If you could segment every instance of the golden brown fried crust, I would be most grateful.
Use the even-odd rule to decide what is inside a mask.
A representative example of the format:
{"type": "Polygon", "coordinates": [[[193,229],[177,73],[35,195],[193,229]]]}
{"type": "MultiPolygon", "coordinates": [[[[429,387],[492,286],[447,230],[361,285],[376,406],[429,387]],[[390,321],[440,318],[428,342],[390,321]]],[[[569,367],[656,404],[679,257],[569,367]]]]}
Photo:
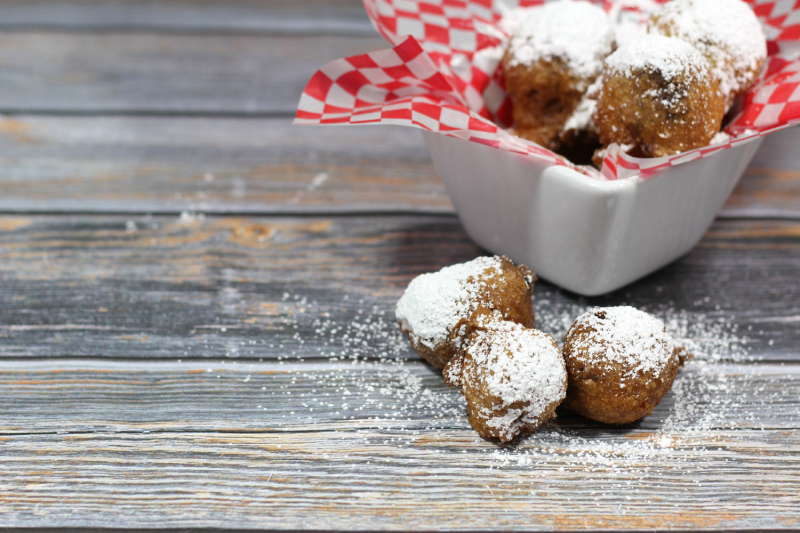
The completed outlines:
{"type": "Polygon", "coordinates": [[[638,70],[631,76],[606,70],[603,75],[603,88],[599,98],[594,120],[600,132],[600,141],[606,146],[614,142],[623,145],[632,144],[638,146],[645,155],[652,157],[667,156],[708,145],[715,134],[719,132],[725,109],[725,99],[719,91],[717,82],[708,74],[698,79],[684,74],[669,82],[656,70],[638,70]]]}
{"type": "Polygon", "coordinates": [[[621,364],[608,361],[599,361],[591,362],[586,353],[586,340],[592,331],[590,327],[573,324],[566,336],[563,350],[568,376],[567,395],[562,405],[568,409],[588,418],[608,424],[624,424],[632,422],[650,414],[670,389],[680,367],[685,359],[680,348],[675,348],[671,358],[666,366],[658,373],[651,371],[639,373],[632,377],[627,374],[628,369],[621,364]]]}
{"type": "Polygon", "coordinates": [[[573,74],[560,59],[540,60],[531,66],[511,64],[512,54],[507,50],[502,62],[506,88],[513,101],[513,116],[514,124],[513,133],[554,151],[559,149],[561,144],[559,137],[566,122],[576,109],[590,80],[583,79],[573,74]]]}
{"type": "MultiPolygon", "coordinates": [[[[532,300],[533,285],[537,279],[531,270],[524,265],[517,266],[507,257],[501,256],[500,273],[489,275],[490,270],[485,271],[483,279],[485,289],[475,303],[473,315],[497,310],[504,319],[532,328],[535,322],[532,300]]],[[[452,358],[458,354],[462,346],[467,345],[463,341],[468,333],[466,326],[470,323],[471,317],[454,327],[450,332],[448,342],[436,346],[433,350],[414,340],[410,332],[405,331],[414,350],[437,369],[443,369],[452,358]]]]}

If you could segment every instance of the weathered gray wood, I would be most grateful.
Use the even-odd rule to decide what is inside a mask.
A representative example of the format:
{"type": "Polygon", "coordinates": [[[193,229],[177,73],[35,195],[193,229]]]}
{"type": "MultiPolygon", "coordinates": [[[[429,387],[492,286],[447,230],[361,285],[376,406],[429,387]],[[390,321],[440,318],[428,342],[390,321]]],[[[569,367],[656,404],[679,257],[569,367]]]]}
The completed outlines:
{"type": "Polygon", "coordinates": [[[52,29],[77,31],[142,30],[206,32],[256,32],[273,33],[278,32],[305,33],[335,32],[348,34],[374,34],[361,2],[356,0],[206,0],[199,2],[192,0],[115,0],[4,0],[0,5],[0,29],[7,30],[36,29],[52,29]]]}
{"type": "Polygon", "coordinates": [[[278,114],[293,115],[303,87],[316,70],[331,60],[387,47],[386,41],[378,36],[342,36],[181,35],[113,33],[82,34],[32,31],[0,33],[0,112],[78,113],[151,113],[278,114]]]}
{"type": "MultiPolygon", "coordinates": [[[[212,213],[324,213],[391,212],[453,213],[453,208],[431,162],[419,132],[410,128],[381,126],[345,127],[312,127],[290,126],[290,119],[241,119],[165,117],[55,117],[19,116],[0,119],[0,140],[5,148],[0,153],[0,188],[0,212],[105,212],[178,213],[187,209],[212,213]]],[[[800,152],[792,148],[800,143],[800,127],[769,136],[720,216],[729,217],[800,217],[800,152]]]]}
{"type": "Polygon", "coordinates": [[[176,213],[186,210],[235,213],[402,211],[452,213],[452,206],[435,171],[418,131],[399,127],[359,127],[343,128],[291,126],[290,119],[243,119],[108,117],[24,117],[0,118],[0,168],[0,212],[46,211],[176,213]]]}
{"type": "Polygon", "coordinates": [[[463,399],[423,363],[240,364],[200,362],[1,361],[0,366],[0,460],[0,508],[7,526],[99,527],[249,527],[342,530],[352,528],[429,530],[434,523],[463,529],[734,528],[797,527],[800,523],[800,416],[800,365],[688,365],[656,412],[635,426],[616,428],[597,425],[569,413],[509,447],[478,438],[465,421],[463,399]]]}
{"type": "MultiPolygon", "coordinates": [[[[377,431],[469,431],[464,396],[443,384],[441,373],[419,359],[406,361],[390,358],[383,362],[328,358],[317,362],[191,361],[125,361],[57,359],[14,361],[0,360],[0,437],[44,433],[141,433],[221,431],[259,433],[369,429],[377,431]]],[[[655,432],[683,436],[693,433],[706,437],[719,431],[800,430],[800,364],[709,364],[698,359],[681,370],[673,388],[650,416],[623,428],[608,427],[559,409],[559,418],[540,434],[525,440],[547,438],[549,430],[564,435],[572,432],[591,439],[646,438],[655,432]]]]}
{"type": "MultiPolygon", "coordinates": [[[[0,217],[0,353],[3,357],[80,356],[123,358],[310,358],[336,355],[374,359],[386,357],[415,358],[398,332],[393,313],[395,304],[411,277],[481,255],[453,217],[215,217],[62,216],[0,217]]],[[[536,286],[535,303],[541,328],[560,337],[575,317],[590,305],[636,305],[664,317],[678,336],[699,339],[702,358],[710,360],[759,359],[797,361],[800,336],[796,323],[800,314],[800,227],[796,221],[718,221],[696,250],[666,268],[607,297],[580,299],[544,282],[536,286]]]]}

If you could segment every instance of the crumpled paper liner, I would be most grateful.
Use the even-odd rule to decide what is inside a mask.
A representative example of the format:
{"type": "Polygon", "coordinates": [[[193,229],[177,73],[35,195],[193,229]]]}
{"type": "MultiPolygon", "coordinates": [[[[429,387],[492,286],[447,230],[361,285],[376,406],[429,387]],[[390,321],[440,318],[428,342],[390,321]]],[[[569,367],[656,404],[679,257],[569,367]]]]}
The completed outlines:
{"type": "MultiPolygon", "coordinates": [[[[767,65],[759,81],[745,96],[741,110],[723,131],[731,136],[731,141],[667,157],[647,159],[635,158],[621,152],[617,144],[609,146],[601,171],[588,167],[577,167],[562,157],[534,143],[510,134],[503,128],[511,126],[511,101],[504,88],[500,61],[508,34],[501,24],[502,14],[511,8],[538,5],[543,1],[459,0],[364,0],[364,6],[376,30],[393,44],[393,48],[337,60],[322,67],[309,81],[302,94],[294,123],[306,125],[391,124],[415,127],[521,154],[547,163],[569,166],[596,178],[614,180],[637,175],[646,178],[660,169],[699,159],[800,122],[800,3],[793,0],[748,0],[763,26],[768,42],[767,65]]],[[[633,0],[606,1],[598,2],[606,9],[636,9],[633,0]]]]}

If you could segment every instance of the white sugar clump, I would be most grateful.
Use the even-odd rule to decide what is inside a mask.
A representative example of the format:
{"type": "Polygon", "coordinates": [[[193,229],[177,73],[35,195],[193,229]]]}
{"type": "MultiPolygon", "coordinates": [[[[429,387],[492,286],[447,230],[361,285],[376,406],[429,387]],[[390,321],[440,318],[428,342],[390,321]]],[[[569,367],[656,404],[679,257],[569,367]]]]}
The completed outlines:
{"type": "Polygon", "coordinates": [[[467,359],[463,369],[462,382],[469,400],[470,388],[478,388],[482,397],[491,399],[491,407],[482,402],[474,415],[490,428],[494,429],[502,440],[510,440],[526,428],[532,429],[550,418],[555,405],[562,401],[566,393],[566,370],[564,360],[552,337],[540,331],[506,321],[492,321],[474,333],[466,352],[467,359]]]}
{"type": "Polygon", "coordinates": [[[708,75],[709,69],[708,64],[703,55],[689,43],[676,38],[657,35],[647,35],[632,43],[621,47],[608,57],[606,61],[606,68],[613,72],[619,73],[627,76],[632,76],[637,72],[659,72],[666,82],[670,82],[682,76],[688,76],[692,78],[704,77],[708,75]]]}
{"type": "Polygon", "coordinates": [[[656,15],[655,31],[662,31],[687,41],[693,45],[710,60],[713,75],[719,80],[721,90],[725,95],[734,94],[747,87],[753,78],[753,70],[758,68],[767,56],[766,40],[759,21],[749,6],[741,0],[671,0],[656,15]]]}
{"type": "MultiPolygon", "coordinates": [[[[479,296],[486,286],[486,279],[501,273],[501,259],[496,257],[480,257],[468,262],[446,267],[435,273],[423,274],[413,279],[398,302],[396,309],[396,316],[403,330],[408,332],[413,341],[433,350],[447,342],[453,329],[460,321],[468,319],[475,310],[479,296]]],[[[461,339],[456,339],[456,345],[460,347],[461,339]]]]}
{"type": "Polygon", "coordinates": [[[604,58],[613,50],[614,36],[613,29],[606,13],[601,7],[584,1],[558,0],[534,8],[517,11],[520,18],[516,24],[516,31],[510,41],[509,48],[512,57],[511,65],[531,65],[540,60],[561,59],[579,77],[594,78],[602,71],[604,58]]]}
{"type": "Polygon", "coordinates": [[[675,348],[672,338],[667,334],[664,323],[660,320],[644,312],[628,306],[601,308],[597,307],[580,316],[573,327],[582,327],[590,330],[586,338],[580,342],[580,348],[589,363],[607,363],[623,365],[627,375],[632,376],[638,373],[651,373],[658,375],[672,360],[675,348]]]}

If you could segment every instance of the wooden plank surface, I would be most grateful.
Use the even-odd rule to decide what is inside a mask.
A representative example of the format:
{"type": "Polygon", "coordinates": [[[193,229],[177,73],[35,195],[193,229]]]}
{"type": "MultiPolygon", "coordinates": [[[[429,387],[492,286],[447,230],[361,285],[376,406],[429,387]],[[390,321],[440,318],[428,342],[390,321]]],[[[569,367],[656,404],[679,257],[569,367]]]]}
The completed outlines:
{"type": "Polygon", "coordinates": [[[419,131],[398,127],[361,127],[343,128],[291,126],[290,119],[256,119],[120,117],[59,117],[24,116],[0,118],[0,141],[7,149],[0,152],[0,188],[0,212],[101,212],[178,213],[185,211],[252,213],[300,212],[393,212],[402,211],[452,213],[452,206],[430,160],[419,131]]]}
{"type": "Polygon", "coordinates": [[[331,32],[348,34],[374,34],[361,2],[357,0],[137,0],[4,0],[0,5],[0,30],[48,29],[81,32],[104,31],[127,31],[273,33],[314,33],[331,32]]]}
{"type": "MultiPolygon", "coordinates": [[[[59,215],[0,218],[0,298],[0,354],[5,357],[218,358],[298,358],[335,356],[338,350],[368,358],[413,357],[404,345],[393,349],[397,329],[393,315],[394,305],[412,276],[481,255],[453,217],[391,216],[359,217],[148,217],[59,215]]],[[[795,221],[729,221],[718,221],[694,251],[664,269],[606,297],[582,299],[543,282],[536,287],[535,300],[541,328],[560,338],[573,319],[588,306],[630,304],[650,310],[666,319],[680,337],[718,337],[721,344],[701,348],[709,360],[737,358],[796,361],[800,332],[792,325],[800,316],[800,224],[795,221]],[[690,331],[701,324],[706,331],[690,331]]]]}
{"type": "MultiPolygon", "coordinates": [[[[0,141],[6,149],[0,152],[0,188],[0,212],[80,212],[179,213],[186,210],[210,213],[335,213],[382,212],[453,213],[453,207],[416,129],[386,126],[322,127],[291,126],[288,118],[260,119],[165,117],[77,117],[17,116],[0,118],[0,141]]],[[[720,215],[726,217],[800,217],[800,152],[793,147],[800,145],[800,127],[769,135],[720,215]]]]}
{"type": "Polygon", "coordinates": [[[0,215],[0,511],[6,528],[97,527],[432,530],[651,529],[800,529],[800,294],[799,129],[769,137],[720,216],[695,251],[648,277],[603,298],[584,299],[541,281],[534,292],[538,327],[560,338],[575,317],[591,305],[636,305],[664,319],[670,331],[695,354],[655,413],[634,425],[611,429],[559,410],[559,419],[510,447],[482,440],[467,426],[464,399],[413,353],[394,321],[394,305],[412,276],[481,255],[462,231],[417,131],[388,128],[290,128],[300,90],[314,71],[331,59],[387,47],[369,26],[358,0],[6,0],[0,4],[0,215]]]}
{"type": "Polygon", "coordinates": [[[242,115],[265,115],[278,114],[293,116],[303,87],[317,69],[332,60],[388,47],[386,41],[377,35],[359,36],[313,35],[212,35],[141,33],[81,33],[29,31],[25,32],[0,32],[0,112],[158,114],[168,113],[242,115]]]}
{"type": "Polygon", "coordinates": [[[48,361],[35,364],[0,362],[1,407],[0,452],[4,469],[0,509],[8,526],[114,527],[124,523],[145,527],[241,527],[342,530],[353,528],[427,530],[440,523],[456,529],[716,528],[797,527],[800,483],[797,399],[800,395],[800,366],[689,365],[655,413],[637,425],[620,428],[603,427],[567,413],[514,446],[498,446],[477,436],[467,425],[461,395],[443,385],[436,372],[422,363],[302,364],[286,368],[274,364],[110,363],[95,361],[48,361]]]}

